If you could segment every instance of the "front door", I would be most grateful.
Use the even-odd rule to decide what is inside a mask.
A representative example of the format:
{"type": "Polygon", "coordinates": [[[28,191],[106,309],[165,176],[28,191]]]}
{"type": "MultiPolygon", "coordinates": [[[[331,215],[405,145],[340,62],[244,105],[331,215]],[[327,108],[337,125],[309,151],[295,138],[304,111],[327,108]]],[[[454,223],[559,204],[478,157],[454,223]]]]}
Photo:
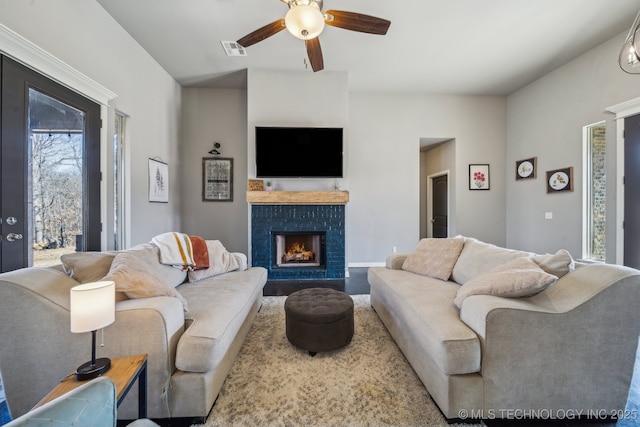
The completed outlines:
{"type": "Polygon", "coordinates": [[[432,178],[432,237],[437,238],[444,238],[448,236],[448,177],[447,174],[432,178]]]}
{"type": "Polygon", "coordinates": [[[635,268],[640,268],[640,114],[625,118],[625,124],[624,185],[624,265],[635,268]]]}
{"type": "Polygon", "coordinates": [[[8,271],[29,266],[42,266],[58,263],[61,254],[78,250],[100,250],[100,108],[97,104],[6,57],[1,57],[0,162],[0,231],[0,272],[8,271]]]}

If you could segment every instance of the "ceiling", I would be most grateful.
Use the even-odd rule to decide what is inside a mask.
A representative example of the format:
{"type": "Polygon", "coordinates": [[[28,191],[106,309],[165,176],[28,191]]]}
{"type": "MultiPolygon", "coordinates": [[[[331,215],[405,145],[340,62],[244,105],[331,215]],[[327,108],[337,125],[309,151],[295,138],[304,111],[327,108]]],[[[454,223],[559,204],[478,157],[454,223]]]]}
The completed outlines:
{"type": "MultiPolygon", "coordinates": [[[[640,7],[640,0],[375,0],[324,0],[324,10],[335,9],[361,13],[391,20],[391,25],[386,36],[364,34],[327,26],[320,36],[325,68],[323,72],[348,71],[350,91],[364,92],[450,94],[473,95],[507,95],[616,35],[628,31],[640,7]]],[[[248,48],[246,57],[228,57],[220,41],[235,41],[262,26],[284,17],[288,5],[277,0],[97,0],[134,39],[183,86],[238,87],[246,83],[244,69],[255,68],[312,72],[305,62],[306,54],[304,42],[283,31],[248,48]]]]}

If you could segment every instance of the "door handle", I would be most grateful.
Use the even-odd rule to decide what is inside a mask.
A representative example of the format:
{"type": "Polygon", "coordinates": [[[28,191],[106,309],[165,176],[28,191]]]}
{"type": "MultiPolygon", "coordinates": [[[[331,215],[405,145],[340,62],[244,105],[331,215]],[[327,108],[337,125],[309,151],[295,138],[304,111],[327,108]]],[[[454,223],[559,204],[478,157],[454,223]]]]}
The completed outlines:
{"type": "Polygon", "coordinates": [[[7,233],[6,240],[8,241],[12,241],[19,240],[23,239],[23,238],[22,234],[13,233],[9,233],[8,235],[7,233]]]}

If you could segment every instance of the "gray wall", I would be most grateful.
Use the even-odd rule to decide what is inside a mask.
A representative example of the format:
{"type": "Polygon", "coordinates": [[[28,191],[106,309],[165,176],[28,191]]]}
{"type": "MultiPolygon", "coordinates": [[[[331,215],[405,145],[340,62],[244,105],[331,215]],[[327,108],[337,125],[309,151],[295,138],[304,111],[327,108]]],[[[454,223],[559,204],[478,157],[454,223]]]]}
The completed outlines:
{"type": "MultiPolygon", "coordinates": [[[[0,4],[0,22],[31,42],[118,95],[109,105],[106,139],[102,141],[104,154],[110,152],[114,123],[114,111],[118,110],[130,116],[127,129],[126,163],[127,189],[126,195],[128,208],[126,220],[129,226],[128,245],[147,242],[157,233],[181,229],[180,218],[179,172],[181,167],[178,154],[178,137],[180,133],[181,87],[131,37],[97,2],[70,0],[42,1],[2,0],[0,4]],[[156,157],[168,163],[170,180],[169,203],[148,203],[148,159],[156,157]]],[[[108,180],[112,172],[103,161],[103,176],[108,180]]],[[[112,211],[111,206],[103,206],[103,213],[112,211]]],[[[110,191],[109,185],[102,186],[110,191]]]]}
{"type": "Polygon", "coordinates": [[[184,88],[182,96],[183,101],[182,122],[183,130],[180,145],[181,162],[183,166],[180,172],[181,185],[182,231],[189,234],[201,236],[207,239],[219,239],[228,250],[247,253],[247,240],[248,236],[247,217],[248,207],[245,196],[247,187],[247,118],[246,91],[237,89],[214,89],[184,88]],[[220,157],[233,158],[233,202],[202,202],[202,158],[212,157],[208,152],[212,149],[214,141],[221,143],[220,157]]]}
{"type": "Polygon", "coordinates": [[[622,172],[616,170],[616,134],[613,116],[604,110],[608,107],[640,96],[640,76],[626,74],[618,67],[617,58],[626,33],[614,38],[570,62],[508,97],[507,104],[507,158],[506,176],[507,246],[538,252],[554,252],[560,248],[567,248],[575,258],[582,257],[582,215],[583,167],[582,133],[583,127],[603,120],[607,120],[607,262],[615,262],[616,176],[622,172]],[[569,193],[546,194],[545,171],[573,165],[574,171],[574,191],[569,193]],[[515,161],[537,155],[537,179],[516,182],[514,177],[515,161]],[[552,212],[553,220],[544,220],[544,212],[552,212]]]}

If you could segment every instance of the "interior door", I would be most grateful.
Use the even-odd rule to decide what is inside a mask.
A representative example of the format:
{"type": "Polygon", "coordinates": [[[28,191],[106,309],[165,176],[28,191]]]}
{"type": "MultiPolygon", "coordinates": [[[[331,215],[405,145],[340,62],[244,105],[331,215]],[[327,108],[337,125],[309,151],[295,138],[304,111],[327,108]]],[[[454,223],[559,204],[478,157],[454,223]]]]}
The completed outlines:
{"type": "Polygon", "coordinates": [[[625,118],[625,122],[624,185],[624,265],[636,268],[640,268],[640,114],[625,118]]]}
{"type": "Polygon", "coordinates": [[[435,238],[444,238],[448,236],[448,177],[447,174],[432,178],[432,236],[435,238]]]}
{"type": "Polygon", "coordinates": [[[0,272],[8,271],[33,265],[40,266],[58,263],[60,253],[78,250],[100,250],[100,115],[99,105],[6,57],[2,57],[0,117],[0,207],[1,217],[0,272]]]}

